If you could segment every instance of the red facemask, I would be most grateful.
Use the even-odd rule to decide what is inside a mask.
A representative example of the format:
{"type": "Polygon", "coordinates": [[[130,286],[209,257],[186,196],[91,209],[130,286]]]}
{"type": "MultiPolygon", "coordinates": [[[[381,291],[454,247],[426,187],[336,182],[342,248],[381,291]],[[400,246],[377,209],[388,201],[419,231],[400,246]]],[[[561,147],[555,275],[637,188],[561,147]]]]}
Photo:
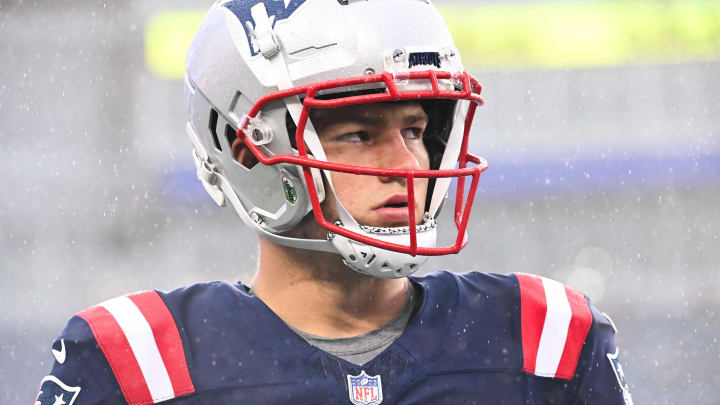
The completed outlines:
{"type": "Polygon", "coordinates": [[[410,72],[398,77],[388,73],[350,78],[310,84],[268,94],[256,102],[241,123],[232,152],[237,156],[236,149],[245,144],[261,164],[265,165],[294,164],[302,167],[315,218],[319,225],[328,231],[365,244],[388,250],[413,255],[435,256],[458,253],[467,243],[466,229],[480,175],[488,166],[485,160],[468,152],[469,134],[476,108],[484,103],[479,82],[466,72],[455,74],[448,72],[431,70],[419,72],[410,72]],[[458,169],[435,170],[384,169],[350,165],[317,160],[309,156],[305,140],[305,132],[311,108],[334,108],[360,104],[421,99],[470,100],[466,116],[459,155],[457,161],[458,169]],[[311,171],[313,169],[373,176],[406,178],[407,188],[409,224],[416,224],[414,178],[438,179],[443,178],[458,178],[454,211],[454,218],[457,234],[454,244],[441,247],[418,247],[416,226],[409,226],[410,240],[409,246],[393,243],[357,233],[327,221],[322,212],[314,178],[311,171]],[[266,104],[289,97],[303,97],[302,109],[295,135],[298,155],[284,155],[266,156],[247,134],[245,130],[250,120],[255,119],[266,104]],[[327,100],[317,98],[318,91],[384,82],[387,92],[351,96],[327,100]],[[428,80],[432,88],[425,90],[399,91],[397,81],[415,81],[428,80]],[[456,90],[442,90],[438,80],[454,82],[456,90]],[[468,193],[465,198],[465,179],[471,177],[468,193]]]}

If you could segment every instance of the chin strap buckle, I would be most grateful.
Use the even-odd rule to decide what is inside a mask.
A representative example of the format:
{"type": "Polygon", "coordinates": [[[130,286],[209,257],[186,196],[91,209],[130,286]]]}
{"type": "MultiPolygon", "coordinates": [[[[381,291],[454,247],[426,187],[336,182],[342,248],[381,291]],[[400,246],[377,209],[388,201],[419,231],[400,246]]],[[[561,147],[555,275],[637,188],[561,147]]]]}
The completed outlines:
{"type": "Polygon", "coordinates": [[[193,158],[197,171],[197,176],[206,191],[217,205],[221,207],[225,206],[225,196],[218,183],[219,178],[215,166],[206,159],[202,159],[198,156],[197,151],[193,148],[193,158]]]}
{"type": "Polygon", "coordinates": [[[197,176],[206,191],[218,206],[225,206],[225,196],[221,188],[222,179],[218,173],[215,166],[210,162],[209,157],[194,129],[188,121],[186,127],[186,131],[192,143],[193,147],[192,155],[196,170],[197,176]]]}
{"type": "Polygon", "coordinates": [[[210,185],[215,186],[217,179],[215,166],[207,160],[202,160],[197,168],[197,176],[200,181],[206,182],[210,185]]]}
{"type": "Polygon", "coordinates": [[[263,3],[259,3],[251,8],[251,14],[255,23],[255,27],[247,20],[246,26],[251,36],[253,47],[263,55],[266,59],[270,59],[279,53],[280,49],[276,36],[273,32],[272,23],[273,20],[268,16],[266,7],[263,3]]]}

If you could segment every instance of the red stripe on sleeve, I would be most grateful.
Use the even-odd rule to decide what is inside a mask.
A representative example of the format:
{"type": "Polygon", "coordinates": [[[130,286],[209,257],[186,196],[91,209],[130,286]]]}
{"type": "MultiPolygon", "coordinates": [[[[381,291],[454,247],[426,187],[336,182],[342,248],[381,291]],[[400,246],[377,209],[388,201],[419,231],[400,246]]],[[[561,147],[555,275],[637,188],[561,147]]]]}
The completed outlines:
{"type": "Polygon", "coordinates": [[[128,296],[140,311],[150,326],[158,349],[168,374],[176,397],[185,395],[195,391],[189,372],[181,339],[175,321],[163,300],[156,291],[147,291],[128,296]]]}
{"type": "Polygon", "coordinates": [[[152,404],[153,400],[139,365],[131,348],[122,330],[111,313],[101,306],[95,306],[76,314],[87,322],[98,344],[106,358],[122,391],[125,400],[130,404],[152,404]]]}
{"type": "Polygon", "coordinates": [[[565,290],[572,313],[572,317],[568,329],[567,337],[563,352],[556,374],[558,378],[572,379],[574,375],[582,348],[592,323],[592,315],[584,296],[580,291],[566,286],[565,290]]]}
{"type": "Polygon", "coordinates": [[[540,277],[522,273],[516,273],[520,288],[521,310],[521,327],[523,354],[523,370],[529,373],[534,373],[538,349],[547,311],[547,304],[543,285],[540,277]]]}

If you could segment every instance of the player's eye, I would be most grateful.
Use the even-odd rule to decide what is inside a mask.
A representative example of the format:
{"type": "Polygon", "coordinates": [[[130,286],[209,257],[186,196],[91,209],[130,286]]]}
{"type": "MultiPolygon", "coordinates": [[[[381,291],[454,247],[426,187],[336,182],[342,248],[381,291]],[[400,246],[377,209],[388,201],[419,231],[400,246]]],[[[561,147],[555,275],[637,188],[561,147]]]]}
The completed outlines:
{"type": "Polygon", "coordinates": [[[354,132],[340,135],[336,139],[337,141],[344,142],[349,142],[351,143],[367,141],[369,137],[367,133],[363,131],[354,132]]]}
{"type": "Polygon", "coordinates": [[[420,139],[422,136],[424,130],[423,128],[415,127],[408,127],[410,128],[406,128],[401,131],[402,136],[406,139],[420,139]]]}

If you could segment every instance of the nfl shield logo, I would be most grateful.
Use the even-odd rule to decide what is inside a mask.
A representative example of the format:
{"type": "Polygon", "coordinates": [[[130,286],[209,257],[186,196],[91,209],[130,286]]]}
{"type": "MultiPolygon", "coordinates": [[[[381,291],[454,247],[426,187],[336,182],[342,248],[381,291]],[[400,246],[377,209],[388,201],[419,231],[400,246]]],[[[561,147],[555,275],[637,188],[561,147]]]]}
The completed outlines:
{"type": "Polygon", "coordinates": [[[383,401],[381,378],[379,375],[375,376],[369,376],[363,371],[357,376],[347,375],[348,381],[349,396],[352,403],[356,405],[377,405],[383,401]]]}

